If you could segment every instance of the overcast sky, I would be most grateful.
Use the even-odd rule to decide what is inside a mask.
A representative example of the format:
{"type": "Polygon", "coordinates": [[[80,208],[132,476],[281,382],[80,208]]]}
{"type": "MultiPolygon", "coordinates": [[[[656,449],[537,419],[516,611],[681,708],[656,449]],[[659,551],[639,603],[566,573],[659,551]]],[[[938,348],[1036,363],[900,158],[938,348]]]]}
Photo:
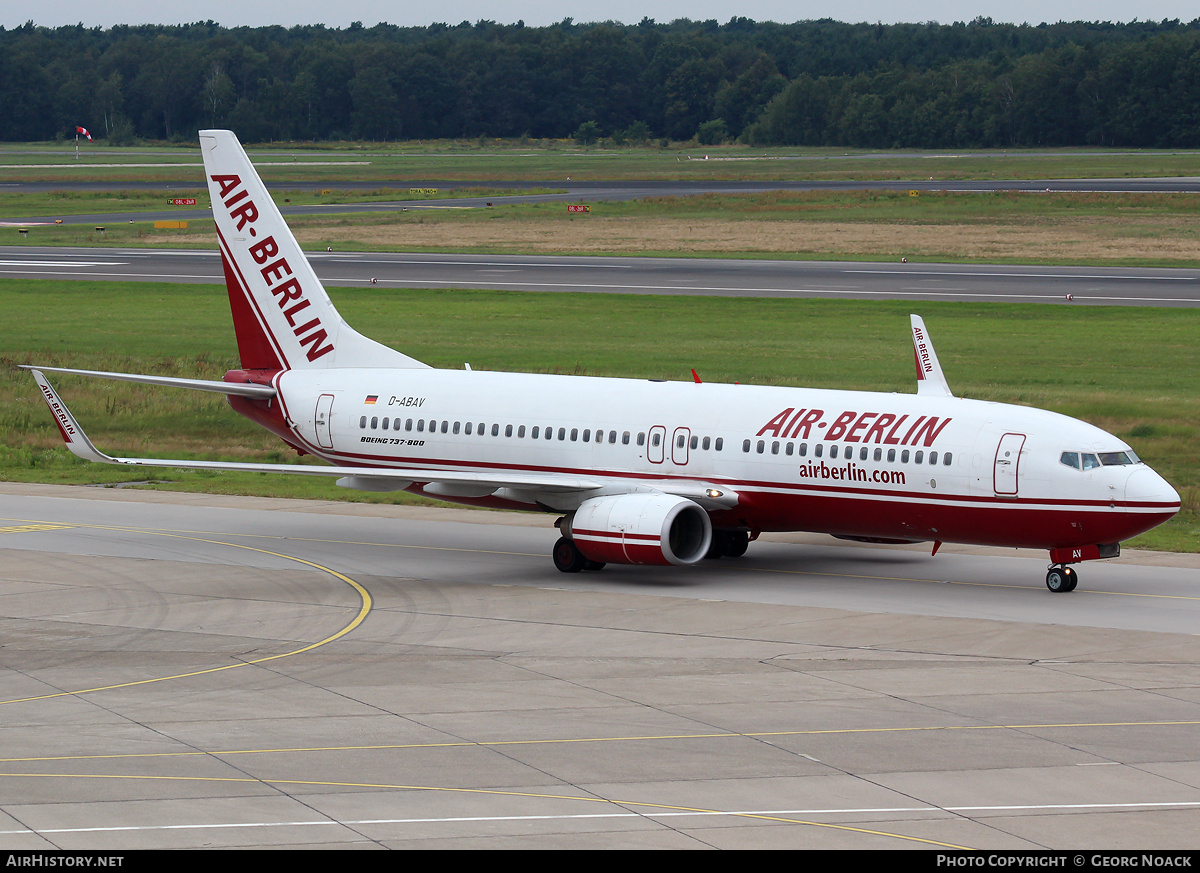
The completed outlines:
{"type": "Polygon", "coordinates": [[[741,0],[732,4],[723,0],[609,0],[605,2],[581,2],[577,0],[442,0],[436,3],[411,3],[383,0],[186,0],[176,5],[157,0],[43,0],[39,2],[5,1],[0,11],[0,24],[9,29],[30,20],[49,27],[81,23],[88,26],[149,23],[174,24],[211,19],[226,27],[321,23],[342,29],[357,20],[369,27],[382,21],[403,26],[485,20],[541,26],[571,17],[578,23],[610,19],[632,24],[647,16],[663,23],[679,18],[726,21],[734,14],[760,21],[790,22],[831,17],[846,22],[955,22],[987,16],[998,22],[1116,21],[1177,19],[1187,22],[1200,16],[1196,0],[1144,0],[1134,3],[1124,0],[1005,0],[908,0],[904,2],[877,0],[741,0]]]}

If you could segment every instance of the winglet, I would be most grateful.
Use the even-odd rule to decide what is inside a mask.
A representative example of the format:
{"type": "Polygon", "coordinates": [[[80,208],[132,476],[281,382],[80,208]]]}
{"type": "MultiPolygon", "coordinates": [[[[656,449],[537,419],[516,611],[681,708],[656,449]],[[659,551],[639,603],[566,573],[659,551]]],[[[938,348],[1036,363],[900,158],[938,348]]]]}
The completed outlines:
{"type": "Polygon", "coordinates": [[[940,365],[931,340],[920,315],[910,314],[915,363],[917,375],[918,394],[924,396],[936,396],[953,397],[940,365]]]}
{"type": "Polygon", "coordinates": [[[52,414],[68,448],[74,455],[84,460],[105,463],[120,463],[115,459],[97,450],[43,374],[38,369],[30,369],[52,414]]]}

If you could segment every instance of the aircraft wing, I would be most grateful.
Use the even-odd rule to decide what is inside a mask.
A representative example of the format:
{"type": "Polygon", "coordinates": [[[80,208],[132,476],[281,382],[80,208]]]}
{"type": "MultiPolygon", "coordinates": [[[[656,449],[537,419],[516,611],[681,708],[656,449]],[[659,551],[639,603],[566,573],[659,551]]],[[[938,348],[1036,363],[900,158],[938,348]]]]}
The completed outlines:
{"type": "MultiPolygon", "coordinates": [[[[28,366],[69,450],[83,460],[120,466],[274,473],[337,478],[337,485],[367,491],[400,491],[415,483],[422,483],[427,494],[452,498],[458,496],[482,496],[501,489],[510,489],[530,495],[575,495],[567,500],[568,505],[588,496],[636,491],[658,491],[690,499],[711,510],[737,506],[738,493],[726,486],[693,480],[642,481],[632,485],[619,481],[552,473],[480,470],[449,470],[433,467],[401,467],[277,464],[113,457],[98,450],[38,367],[28,366]]],[[[207,384],[237,388],[264,387],[213,382],[207,384]]],[[[171,379],[161,384],[200,381],[171,379]]],[[[56,369],[66,372],[87,374],[91,372],[56,369]]],[[[533,503],[544,499],[534,497],[533,503]]]]}
{"type": "Polygon", "coordinates": [[[20,365],[21,368],[32,371],[40,384],[49,387],[43,378],[38,378],[41,371],[53,372],[172,387],[177,387],[223,394],[265,399],[276,396],[277,390],[270,386],[248,383],[235,383],[212,380],[202,380],[171,377],[86,370],[33,365],[20,365]]]}
{"type": "Polygon", "coordinates": [[[918,394],[924,396],[934,396],[953,397],[939,362],[930,337],[921,317],[916,314],[910,315],[912,339],[918,384],[918,394]]]}
{"type": "MultiPolygon", "coordinates": [[[[603,488],[606,483],[597,479],[556,474],[480,471],[457,471],[434,468],[408,467],[402,468],[291,464],[268,464],[145,458],[126,458],[110,456],[96,448],[41,371],[35,367],[27,367],[32,373],[70,451],[82,460],[126,466],[278,473],[353,479],[345,485],[366,490],[400,490],[415,482],[528,490],[543,492],[577,492],[603,488]]],[[[243,386],[214,382],[208,384],[236,389],[261,386],[243,386]]],[[[200,380],[170,380],[161,384],[175,384],[200,380]]],[[[90,371],[62,370],[66,372],[85,374],[90,371]]]]}

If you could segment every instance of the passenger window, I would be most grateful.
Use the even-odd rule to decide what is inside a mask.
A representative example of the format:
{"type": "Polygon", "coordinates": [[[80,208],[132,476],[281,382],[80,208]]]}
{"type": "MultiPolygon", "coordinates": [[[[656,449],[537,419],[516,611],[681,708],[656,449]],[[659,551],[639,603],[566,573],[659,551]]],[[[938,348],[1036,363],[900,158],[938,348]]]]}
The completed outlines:
{"type": "Polygon", "coordinates": [[[410,432],[413,428],[413,419],[407,419],[405,423],[405,430],[410,432]]]}
{"type": "Polygon", "coordinates": [[[815,444],[814,451],[814,456],[818,458],[823,457],[823,444],[817,443],[819,444],[815,444]]]}
{"type": "Polygon", "coordinates": [[[909,461],[910,452],[908,450],[904,450],[901,454],[901,463],[908,463],[909,461]]]}
{"type": "Polygon", "coordinates": [[[562,441],[566,439],[566,432],[565,428],[560,427],[558,430],[558,440],[562,441]]]}
{"type": "Polygon", "coordinates": [[[771,452],[773,455],[777,455],[779,453],[779,449],[780,445],[779,441],[772,441],[771,452]]]}
{"type": "Polygon", "coordinates": [[[866,461],[868,457],[868,448],[865,446],[860,449],[860,455],[859,459],[862,461],[866,461]]]}
{"type": "Polygon", "coordinates": [[[518,427],[517,434],[518,438],[524,438],[526,431],[526,426],[522,425],[518,427]]]}
{"type": "Polygon", "coordinates": [[[874,451],[873,458],[874,461],[878,462],[882,460],[882,449],[877,447],[874,451]]]}
{"type": "Polygon", "coordinates": [[[453,434],[458,435],[460,432],[460,427],[461,423],[459,421],[455,421],[453,425],[453,434]]]}
{"type": "Polygon", "coordinates": [[[424,432],[425,421],[418,419],[417,422],[417,432],[424,432]]]}
{"type": "Polygon", "coordinates": [[[496,438],[499,434],[499,423],[494,423],[491,428],[491,435],[496,438]]]}
{"type": "Polygon", "coordinates": [[[473,423],[468,421],[465,426],[465,435],[473,435],[473,423]]]}
{"type": "Polygon", "coordinates": [[[505,434],[506,438],[511,438],[513,434],[513,426],[510,424],[506,425],[505,434]]]}
{"type": "Polygon", "coordinates": [[[807,443],[801,443],[799,449],[799,453],[800,457],[807,457],[807,443]]]}
{"type": "Polygon", "coordinates": [[[698,448],[698,443],[699,437],[692,435],[690,442],[690,449],[694,450],[698,448]]]}
{"type": "Polygon", "coordinates": [[[590,442],[591,429],[584,429],[583,434],[583,442],[590,442]]]}
{"type": "Polygon", "coordinates": [[[759,440],[756,445],[756,452],[759,454],[763,454],[765,447],[765,441],[759,440]]]}
{"type": "Polygon", "coordinates": [[[608,441],[610,445],[616,443],[617,436],[617,432],[615,430],[609,432],[608,441]]]}
{"type": "Polygon", "coordinates": [[[448,431],[449,424],[448,420],[443,420],[441,423],[441,433],[446,434],[448,431]]]}
{"type": "Polygon", "coordinates": [[[676,437],[676,446],[679,448],[683,448],[686,442],[686,438],[685,435],[681,434],[676,437]]]}
{"type": "Polygon", "coordinates": [[[661,434],[655,432],[652,436],[651,442],[652,446],[656,447],[660,445],[661,439],[661,434]]]}
{"type": "Polygon", "coordinates": [[[378,416],[373,416],[371,420],[371,429],[378,429],[378,416]]]}
{"type": "Polygon", "coordinates": [[[794,443],[788,442],[785,448],[785,454],[788,456],[792,456],[794,452],[794,443]]]}
{"type": "Polygon", "coordinates": [[[723,448],[723,438],[718,437],[715,441],[714,447],[716,451],[721,451],[723,448]]]}
{"type": "Polygon", "coordinates": [[[572,428],[570,432],[570,440],[574,442],[578,440],[578,435],[579,433],[578,428],[572,428]]]}
{"type": "Polygon", "coordinates": [[[625,431],[622,435],[622,444],[627,446],[630,442],[631,433],[627,431],[625,431]]]}
{"type": "Polygon", "coordinates": [[[363,415],[360,419],[360,428],[365,429],[367,424],[367,417],[363,415]]]}
{"type": "Polygon", "coordinates": [[[943,454],[943,466],[950,466],[952,462],[952,455],[949,451],[943,454]]]}
{"type": "Polygon", "coordinates": [[[389,429],[389,417],[384,417],[382,420],[382,429],[386,431],[389,429]]]}
{"type": "Polygon", "coordinates": [[[887,460],[890,463],[895,462],[896,458],[896,449],[888,449],[887,460]]]}
{"type": "Polygon", "coordinates": [[[742,447],[744,452],[749,453],[751,446],[751,440],[745,439],[742,447]]]}
{"type": "Polygon", "coordinates": [[[834,459],[838,458],[839,452],[839,448],[837,444],[833,444],[830,448],[830,458],[834,459]]]}

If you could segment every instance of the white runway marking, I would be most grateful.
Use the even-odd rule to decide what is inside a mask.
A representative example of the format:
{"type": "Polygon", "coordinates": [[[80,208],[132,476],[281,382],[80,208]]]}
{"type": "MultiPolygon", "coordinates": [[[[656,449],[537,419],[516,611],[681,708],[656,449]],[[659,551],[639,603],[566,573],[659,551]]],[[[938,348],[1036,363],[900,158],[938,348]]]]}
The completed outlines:
{"type": "Polygon", "coordinates": [[[1045,810],[1069,811],[1166,809],[1171,808],[1183,809],[1200,807],[1200,800],[1188,802],[1138,803],[1113,803],[939,807],[927,805],[903,807],[713,811],[696,810],[630,811],[549,815],[463,816],[417,818],[393,818],[339,821],[329,819],[268,822],[189,823],[168,825],[93,827],[0,830],[0,836],[40,834],[114,833],[127,832],[332,826],[355,827],[377,825],[443,824],[481,822],[570,821],[604,819],[657,819],[691,817],[770,817],[776,819],[787,817],[811,818],[833,815],[887,815],[921,813],[1004,813],[1045,810]]]}

